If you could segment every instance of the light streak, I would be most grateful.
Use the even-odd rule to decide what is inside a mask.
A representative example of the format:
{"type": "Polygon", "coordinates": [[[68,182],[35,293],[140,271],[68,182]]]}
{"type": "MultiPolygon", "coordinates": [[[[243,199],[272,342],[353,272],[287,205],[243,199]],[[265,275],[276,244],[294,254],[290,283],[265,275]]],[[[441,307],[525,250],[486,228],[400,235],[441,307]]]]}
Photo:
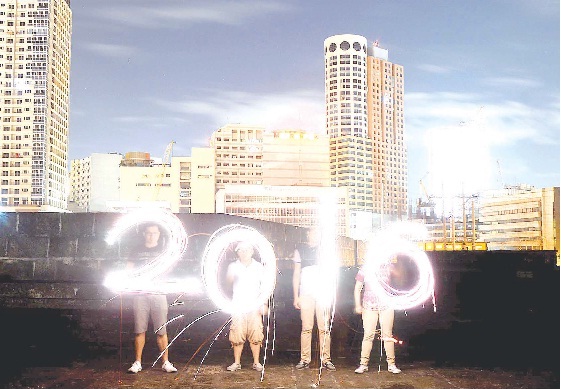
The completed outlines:
{"type": "MultiPolygon", "coordinates": [[[[432,297],[434,308],[436,310],[434,291],[435,282],[431,263],[425,252],[412,242],[403,238],[402,235],[408,235],[411,239],[411,231],[417,231],[415,226],[404,233],[403,227],[408,225],[401,223],[398,227],[384,231],[373,238],[369,243],[368,250],[363,269],[366,281],[380,300],[382,304],[397,310],[405,310],[422,304],[428,299],[432,297]],[[404,290],[393,287],[389,282],[386,269],[392,266],[392,261],[399,256],[405,256],[410,258],[417,268],[418,272],[417,281],[410,289],[404,290]]],[[[410,226],[417,223],[409,223],[410,226]]]]}
{"type": "Polygon", "coordinates": [[[231,314],[242,313],[246,313],[257,309],[267,301],[273,292],[276,281],[276,257],[271,244],[263,235],[253,228],[246,226],[233,224],[225,226],[217,230],[210,238],[204,250],[202,261],[202,277],[208,296],[220,310],[231,314]],[[263,277],[261,281],[261,286],[259,294],[253,301],[236,302],[224,295],[221,290],[219,272],[220,266],[225,259],[226,254],[232,243],[246,241],[251,243],[260,257],[263,268],[263,277]]]}
{"type": "Polygon", "coordinates": [[[196,372],[194,375],[193,379],[196,380],[196,378],[202,366],[202,365],[212,346],[222,332],[231,321],[231,317],[230,319],[225,322],[225,323],[220,329],[210,344],[205,354],[202,359],[196,372]]]}
{"type": "Polygon", "coordinates": [[[178,292],[199,293],[202,288],[200,282],[195,278],[179,279],[163,282],[157,279],[172,267],[181,257],[187,248],[188,236],[181,221],[170,211],[162,208],[149,208],[129,212],[118,219],[116,223],[107,235],[106,242],[111,245],[118,241],[127,231],[143,223],[156,223],[167,235],[168,241],[162,253],[138,269],[129,269],[117,270],[109,273],[102,284],[115,293],[133,293],[137,292],[166,293],[178,292]]]}
{"type": "Polygon", "coordinates": [[[158,357],[153,363],[152,367],[154,367],[157,362],[171,346],[178,337],[195,323],[204,318],[210,315],[221,311],[219,310],[216,310],[209,312],[197,318],[190,323],[186,326],[170,341],[165,349],[161,351],[161,352],[158,357]]]}

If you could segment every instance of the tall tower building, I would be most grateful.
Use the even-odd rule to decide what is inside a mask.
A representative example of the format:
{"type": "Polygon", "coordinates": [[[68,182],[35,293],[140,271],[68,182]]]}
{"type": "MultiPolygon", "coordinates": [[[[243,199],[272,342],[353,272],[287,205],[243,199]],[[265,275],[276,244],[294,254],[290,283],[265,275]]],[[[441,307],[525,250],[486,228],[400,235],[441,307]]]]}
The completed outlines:
{"type": "Polygon", "coordinates": [[[5,0],[0,3],[0,110],[2,141],[1,162],[0,209],[11,211],[62,211],[67,209],[68,180],[69,89],[72,18],[69,0],[5,0]]]}
{"type": "Polygon", "coordinates": [[[379,226],[385,221],[401,219],[407,216],[407,152],[404,141],[404,77],[403,66],[388,62],[388,51],[378,47],[377,43],[368,43],[366,38],[358,35],[345,34],[328,37],[324,42],[325,73],[326,127],[330,140],[330,156],[331,186],[346,187],[349,195],[350,222],[358,230],[368,226],[363,225],[371,222],[371,227],[379,226]]]}

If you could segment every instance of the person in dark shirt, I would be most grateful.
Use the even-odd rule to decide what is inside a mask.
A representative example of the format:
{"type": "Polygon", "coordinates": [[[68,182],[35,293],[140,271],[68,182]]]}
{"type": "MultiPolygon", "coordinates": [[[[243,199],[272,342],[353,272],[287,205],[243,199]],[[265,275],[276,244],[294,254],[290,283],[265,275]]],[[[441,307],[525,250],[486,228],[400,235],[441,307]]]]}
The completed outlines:
{"type": "MultiPolygon", "coordinates": [[[[135,336],[134,342],[135,354],[135,361],[127,372],[135,374],[142,370],[142,366],[141,362],[148,326],[149,318],[151,318],[154,330],[157,330],[157,344],[160,352],[163,352],[162,359],[162,370],[169,373],[177,372],[177,370],[169,360],[167,351],[168,341],[166,326],[168,310],[167,295],[159,293],[138,293],[133,296],[133,306],[135,329],[134,328],[135,336]]],[[[127,267],[131,269],[139,268],[155,258],[162,252],[162,246],[160,243],[160,227],[156,224],[149,224],[144,227],[143,236],[144,240],[143,245],[130,255],[127,267]]]]}

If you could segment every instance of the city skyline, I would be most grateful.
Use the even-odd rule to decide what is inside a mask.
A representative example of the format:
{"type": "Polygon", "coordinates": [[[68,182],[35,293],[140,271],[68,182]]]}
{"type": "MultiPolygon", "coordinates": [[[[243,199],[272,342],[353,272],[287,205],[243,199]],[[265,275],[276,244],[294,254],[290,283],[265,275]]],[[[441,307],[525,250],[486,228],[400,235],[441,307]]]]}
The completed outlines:
{"type": "Polygon", "coordinates": [[[145,151],[161,158],[169,141],[175,140],[174,155],[190,155],[192,147],[207,147],[212,132],[229,123],[261,125],[271,130],[295,128],[316,132],[325,132],[324,67],[322,45],[325,38],[337,34],[359,34],[389,51],[389,60],[405,67],[405,118],[410,201],[421,195],[418,181],[422,179],[430,195],[469,193],[510,184],[525,183],[539,187],[559,185],[559,3],[554,1],[477,1],[473,2],[397,1],[355,2],[352,7],[334,2],[256,1],[228,2],[166,2],[128,1],[98,1],[94,4],[83,1],[72,1],[73,16],[69,159],[83,158],[93,153],[145,151]]]}

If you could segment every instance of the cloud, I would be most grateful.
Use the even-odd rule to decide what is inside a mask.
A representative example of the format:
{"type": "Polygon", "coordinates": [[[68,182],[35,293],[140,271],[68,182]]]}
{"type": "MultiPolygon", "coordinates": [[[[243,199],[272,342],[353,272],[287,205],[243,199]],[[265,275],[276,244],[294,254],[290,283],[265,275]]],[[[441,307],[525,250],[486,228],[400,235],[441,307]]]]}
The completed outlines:
{"type": "MultiPolygon", "coordinates": [[[[430,192],[450,196],[457,195],[462,192],[473,193],[492,187],[496,184],[498,171],[497,160],[513,158],[531,147],[552,149],[559,148],[559,108],[558,103],[551,106],[540,106],[536,107],[514,101],[489,101],[482,95],[439,92],[441,93],[406,93],[406,122],[409,148],[415,148],[417,154],[425,154],[418,162],[423,166],[414,166],[420,172],[429,172],[425,185],[430,192]]],[[[528,162],[517,158],[517,165],[518,174],[529,171],[528,162]]]]}
{"type": "Polygon", "coordinates": [[[429,73],[440,74],[444,74],[449,73],[453,71],[453,69],[449,67],[445,67],[440,65],[428,64],[420,64],[416,67],[421,70],[429,73]]]}
{"type": "Polygon", "coordinates": [[[129,46],[121,45],[110,44],[92,43],[88,43],[83,46],[88,50],[102,56],[114,58],[129,58],[138,51],[134,48],[129,46]]]}
{"type": "Polygon", "coordinates": [[[484,79],[484,83],[490,86],[496,87],[497,86],[501,87],[528,88],[536,88],[544,85],[540,82],[532,79],[517,77],[495,77],[491,78],[484,79]]]}
{"type": "Polygon", "coordinates": [[[180,101],[173,101],[159,100],[154,103],[176,114],[193,115],[203,115],[209,117],[217,128],[229,123],[241,123],[262,126],[268,129],[279,129],[296,128],[308,131],[322,132],[324,128],[324,112],[323,93],[307,90],[296,90],[292,92],[263,94],[234,91],[207,91],[203,93],[193,93],[193,96],[208,96],[204,99],[190,97],[180,101]]]}
{"type": "Polygon", "coordinates": [[[211,1],[178,1],[165,3],[152,1],[146,2],[132,1],[127,5],[116,6],[112,5],[97,12],[99,17],[124,25],[148,28],[170,28],[180,25],[202,23],[209,23],[227,25],[240,25],[251,20],[270,14],[289,11],[291,7],[282,2],[271,1],[244,0],[235,2],[215,0],[211,1]]]}

